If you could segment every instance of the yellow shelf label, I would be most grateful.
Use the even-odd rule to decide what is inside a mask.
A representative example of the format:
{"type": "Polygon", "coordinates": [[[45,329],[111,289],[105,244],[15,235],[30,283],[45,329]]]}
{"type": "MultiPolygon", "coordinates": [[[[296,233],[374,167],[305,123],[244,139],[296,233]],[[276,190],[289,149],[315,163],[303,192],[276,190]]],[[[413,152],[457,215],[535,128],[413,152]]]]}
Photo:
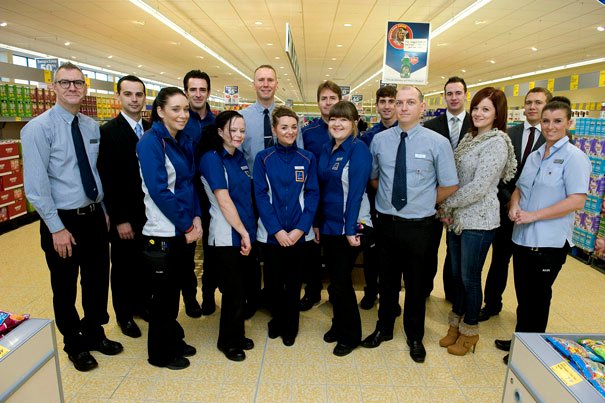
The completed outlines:
{"type": "Polygon", "coordinates": [[[530,90],[534,88],[535,88],[535,83],[534,81],[530,81],[529,84],[529,88],[530,90]]]}
{"type": "Polygon", "coordinates": [[[605,70],[601,70],[603,71],[600,71],[599,82],[599,87],[605,87],[605,70]]]}
{"type": "Polygon", "coordinates": [[[514,84],[513,89],[513,96],[515,96],[515,97],[519,95],[519,84],[514,84]]]}
{"type": "Polygon", "coordinates": [[[21,122],[21,117],[15,117],[15,121],[19,122],[20,120],[21,122]]]}
{"type": "Polygon", "coordinates": [[[0,346],[0,358],[1,358],[5,355],[11,351],[9,349],[2,346],[0,346]]]}
{"type": "Polygon", "coordinates": [[[575,74],[570,76],[570,90],[576,90],[578,89],[579,75],[575,74]]]}
{"type": "Polygon", "coordinates": [[[550,367],[557,377],[562,381],[568,386],[572,386],[576,384],[581,383],[584,379],[565,361],[561,361],[561,362],[550,367]]]}
{"type": "Polygon", "coordinates": [[[52,82],[52,76],[53,76],[52,72],[48,70],[44,70],[44,82],[48,84],[51,84],[52,82]]]}
{"type": "Polygon", "coordinates": [[[548,79],[547,88],[550,92],[553,92],[554,90],[554,84],[555,80],[553,79],[548,79]]]}

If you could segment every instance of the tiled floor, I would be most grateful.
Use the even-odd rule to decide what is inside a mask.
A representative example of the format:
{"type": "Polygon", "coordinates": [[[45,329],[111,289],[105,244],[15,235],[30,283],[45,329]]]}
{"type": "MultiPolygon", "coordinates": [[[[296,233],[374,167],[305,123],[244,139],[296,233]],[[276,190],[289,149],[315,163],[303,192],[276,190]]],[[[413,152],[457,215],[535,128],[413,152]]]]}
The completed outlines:
{"type": "MultiPolygon", "coordinates": [[[[359,348],[347,357],[339,358],[330,354],[333,346],[323,342],[322,335],[330,327],[331,307],[325,302],[302,314],[299,335],[293,347],[284,347],[280,339],[269,339],[266,332],[267,314],[261,311],[251,320],[246,322],[246,335],[254,340],[256,346],[242,363],[229,362],[216,348],[219,313],[199,319],[191,319],[182,312],[178,319],[185,329],[187,342],[199,349],[190,368],[178,372],[149,366],[146,361],[146,338],[131,339],[122,335],[113,318],[106,327],[107,336],[123,343],[125,348],[122,354],[110,358],[94,352],[100,367],[85,374],[75,370],[64,353],[60,352],[62,378],[65,397],[67,402],[124,401],[162,401],[287,402],[320,401],[340,402],[439,401],[498,402],[501,398],[506,368],[501,361],[503,354],[493,346],[493,339],[510,337],[515,321],[514,309],[516,305],[512,280],[505,294],[505,311],[481,325],[481,337],[475,354],[459,357],[449,355],[436,342],[447,332],[446,318],[450,305],[444,301],[441,281],[438,274],[433,294],[427,302],[426,336],[424,341],[428,354],[425,364],[415,364],[409,356],[400,318],[397,322],[395,338],[373,350],[359,348]]],[[[34,317],[53,318],[48,271],[39,245],[38,222],[30,225],[0,236],[0,308],[16,313],[29,313],[34,317]]],[[[548,330],[554,332],[603,332],[605,275],[569,257],[555,285],[554,298],[548,330]]],[[[376,309],[362,312],[364,336],[374,331],[376,309]]],[[[147,329],[146,322],[138,321],[145,335],[147,329]]]]}

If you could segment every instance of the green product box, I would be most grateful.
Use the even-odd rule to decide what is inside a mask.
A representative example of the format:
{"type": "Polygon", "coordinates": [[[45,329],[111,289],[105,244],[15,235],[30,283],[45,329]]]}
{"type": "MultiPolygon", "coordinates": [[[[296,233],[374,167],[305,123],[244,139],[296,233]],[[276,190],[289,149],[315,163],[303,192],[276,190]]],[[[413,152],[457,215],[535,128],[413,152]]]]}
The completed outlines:
{"type": "Polygon", "coordinates": [[[17,99],[16,94],[16,85],[7,85],[7,98],[9,101],[10,102],[11,100],[14,101],[17,99]]]}

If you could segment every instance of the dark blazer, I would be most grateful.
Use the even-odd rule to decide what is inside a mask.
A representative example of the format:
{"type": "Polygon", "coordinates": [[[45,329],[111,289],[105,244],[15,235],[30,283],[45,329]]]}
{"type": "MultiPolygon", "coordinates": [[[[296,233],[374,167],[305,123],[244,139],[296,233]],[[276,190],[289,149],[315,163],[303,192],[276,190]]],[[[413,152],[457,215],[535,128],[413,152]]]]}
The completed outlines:
{"type": "MultiPolygon", "coordinates": [[[[443,114],[424,123],[424,127],[434,131],[442,135],[450,141],[449,127],[447,119],[447,114],[443,112],[443,114]]],[[[460,132],[459,143],[466,134],[470,128],[470,114],[466,112],[462,125],[460,132]]]]}
{"type": "MultiPolygon", "coordinates": [[[[107,122],[100,128],[101,136],[97,165],[104,191],[104,202],[112,227],[122,223],[129,222],[135,232],[140,233],[146,220],[145,214],[144,197],[138,159],[136,153],[136,147],[138,139],[134,131],[121,113],[117,117],[107,122]]],[[[145,132],[151,127],[150,123],[142,119],[143,129],[145,132]]]]}
{"type": "MultiPolygon", "coordinates": [[[[517,181],[521,173],[521,165],[520,167],[523,152],[522,145],[522,140],[524,129],[524,124],[518,124],[506,130],[511,140],[514,150],[517,163],[517,171],[514,178],[506,184],[500,182],[498,186],[499,190],[498,197],[501,203],[501,207],[504,207],[509,201],[515,189],[517,181]]],[[[539,148],[545,141],[544,137],[540,134],[534,144],[532,151],[533,152],[539,148]]]]}

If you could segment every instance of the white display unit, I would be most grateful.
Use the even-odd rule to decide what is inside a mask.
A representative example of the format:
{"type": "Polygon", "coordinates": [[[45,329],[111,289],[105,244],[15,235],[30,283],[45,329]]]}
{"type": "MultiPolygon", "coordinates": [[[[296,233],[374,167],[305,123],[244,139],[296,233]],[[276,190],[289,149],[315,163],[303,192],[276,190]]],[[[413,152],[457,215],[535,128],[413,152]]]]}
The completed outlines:
{"type": "Polygon", "coordinates": [[[45,319],[29,319],[18,326],[0,340],[0,402],[60,402],[64,401],[53,321],[45,319]]]}
{"type": "Polygon", "coordinates": [[[600,339],[605,339],[605,334],[549,334],[527,333],[515,333],[512,342],[502,402],[605,402],[605,398],[557,352],[543,336],[553,336],[567,339],[576,340],[583,338],[600,339]]]}

